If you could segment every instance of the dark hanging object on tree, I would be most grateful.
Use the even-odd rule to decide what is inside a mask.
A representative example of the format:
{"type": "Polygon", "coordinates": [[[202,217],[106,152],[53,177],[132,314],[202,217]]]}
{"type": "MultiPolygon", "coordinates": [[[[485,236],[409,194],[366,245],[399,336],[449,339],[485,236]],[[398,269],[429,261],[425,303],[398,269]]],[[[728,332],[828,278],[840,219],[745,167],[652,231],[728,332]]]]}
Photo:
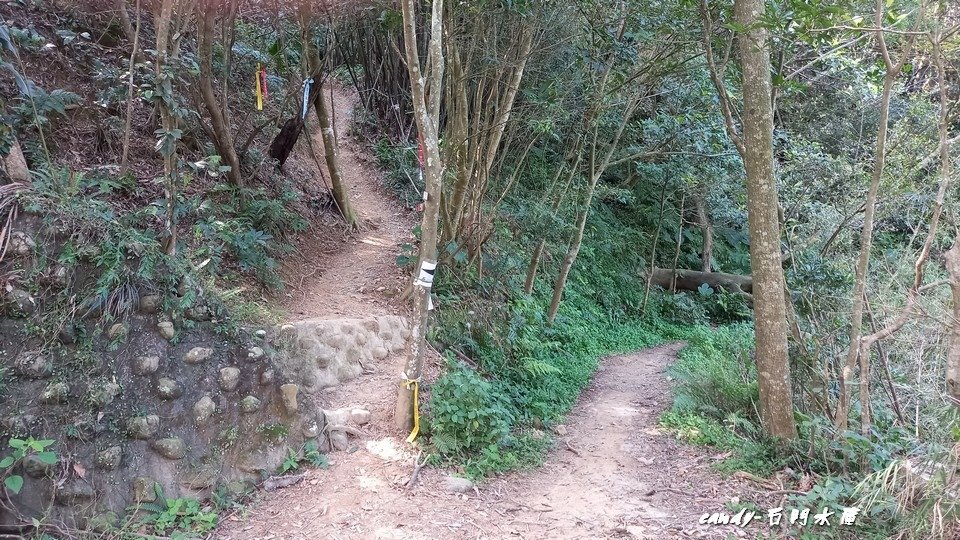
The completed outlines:
{"type": "Polygon", "coordinates": [[[280,131],[272,141],[269,148],[269,153],[270,157],[277,160],[281,169],[291,153],[297,141],[304,126],[303,118],[299,115],[295,115],[287,120],[283,125],[280,131]]]}

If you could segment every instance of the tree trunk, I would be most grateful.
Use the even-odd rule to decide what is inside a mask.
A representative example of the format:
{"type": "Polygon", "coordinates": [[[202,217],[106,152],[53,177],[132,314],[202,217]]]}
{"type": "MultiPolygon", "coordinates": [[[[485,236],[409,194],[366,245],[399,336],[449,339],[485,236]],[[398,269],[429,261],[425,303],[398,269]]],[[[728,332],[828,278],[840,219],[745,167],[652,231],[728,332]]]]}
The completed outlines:
{"type": "Polygon", "coordinates": [[[323,90],[321,75],[323,68],[320,54],[315,45],[315,36],[313,30],[313,14],[311,0],[303,0],[300,5],[300,12],[303,50],[306,61],[307,77],[314,77],[315,93],[313,97],[313,106],[318,118],[324,149],[326,166],[330,175],[334,199],[342,216],[347,224],[352,227],[356,226],[357,219],[350,203],[348,190],[341,174],[336,134],[332,122],[329,108],[323,90]]]}
{"type": "Polygon", "coordinates": [[[208,114],[214,135],[213,142],[225,165],[229,166],[230,170],[226,174],[231,183],[236,186],[243,186],[243,181],[239,157],[236,149],[233,135],[223,113],[224,108],[218,100],[214,92],[211,76],[213,72],[212,62],[213,52],[213,25],[217,15],[213,9],[217,6],[211,2],[201,2],[197,4],[199,28],[198,38],[199,84],[201,96],[208,114]]]}
{"type": "Polygon", "coordinates": [[[710,220],[706,202],[706,186],[700,185],[696,187],[696,192],[694,196],[695,207],[702,236],[702,249],[701,253],[702,267],[702,272],[710,272],[712,268],[713,234],[712,222],[710,220]]]}
{"type": "MultiPolygon", "coordinates": [[[[852,295],[852,308],[849,347],[842,373],[840,400],[837,411],[836,426],[840,432],[847,430],[849,413],[852,407],[852,379],[859,360],[861,370],[860,398],[869,398],[869,356],[861,356],[863,335],[862,330],[867,275],[869,270],[876,205],[880,185],[884,171],[891,96],[894,85],[912,48],[915,36],[907,37],[907,48],[898,62],[892,62],[882,29],[885,6],[883,0],[877,0],[874,22],[878,29],[877,38],[886,69],[880,101],[880,113],[874,163],[870,185],[865,203],[864,220],[861,235],[860,250],[855,270],[854,289],[852,295]]],[[[870,425],[869,409],[862,403],[863,425],[870,425]]],[[[922,19],[925,4],[921,3],[918,22],[922,19]]]]}
{"type": "Polygon", "coordinates": [[[691,291],[697,291],[704,283],[713,289],[752,296],[753,290],[753,276],[713,272],[705,272],[693,270],[678,269],[675,271],[668,268],[653,268],[649,278],[652,285],[667,289],[673,286],[677,289],[691,291]]]}
{"type": "Polygon", "coordinates": [[[357,218],[350,203],[348,189],[341,174],[338,150],[337,137],[334,129],[323,89],[321,87],[314,98],[314,108],[317,114],[323,142],[325,161],[331,180],[333,195],[341,214],[348,225],[357,226],[357,218]]]}
{"type": "Polygon", "coordinates": [[[786,311],[783,289],[784,277],[781,263],[780,232],[778,214],[778,199],[773,168],[773,114],[771,100],[771,69],[767,29],[758,24],[765,7],[763,0],[736,0],[734,10],[735,21],[747,30],[737,38],[742,66],[744,164],[746,171],[751,264],[754,287],[754,316],[756,335],[756,357],[760,397],[760,412],[764,430],[772,437],[783,439],[796,438],[788,353],[786,311]]]}
{"type": "MultiPolygon", "coordinates": [[[[164,168],[164,193],[166,201],[166,209],[164,250],[167,256],[176,256],[178,231],[176,212],[176,204],[179,194],[178,167],[176,147],[177,141],[173,139],[171,148],[162,152],[164,168]]],[[[158,81],[163,81],[160,87],[173,94],[173,82],[165,72],[166,65],[171,56],[171,47],[170,30],[174,9],[174,0],[162,0],[156,22],[156,43],[157,59],[155,65],[155,73],[158,81]]],[[[164,99],[158,99],[157,103],[161,122],[162,137],[171,137],[177,123],[164,99]]],[[[172,95],[167,97],[172,101],[172,95]]]]}
{"type": "Polygon", "coordinates": [[[552,324],[558,311],[568,277],[581,247],[586,225],[596,186],[600,175],[595,173],[590,180],[583,202],[583,207],[578,214],[575,233],[571,241],[569,249],[562,262],[559,274],[554,286],[553,294],[547,316],[547,324],[552,324]]]}
{"type": "MultiPolygon", "coordinates": [[[[568,158],[574,156],[577,156],[563,185],[559,186],[559,178],[563,171],[563,167],[559,167],[552,183],[555,191],[551,207],[551,218],[555,218],[562,202],[565,198],[571,184],[579,169],[582,158],[582,146],[583,138],[579,136],[568,158]]],[[[524,286],[524,290],[526,294],[531,294],[533,290],[540,261],[546,246],[546,238],[541,238],[532,254],[526,275],[524,286]]]]}
{"type": "MultiPolygon", "coordinates": [[[[434,0],[432,5],[431,26],[428,48],[428,73],[422,74],[417,42],[415,0],[402,0],[401,4],[404,32],[404,43],[407,68],[411,84],[411,95],[416,124],[423,140],[425,157],[425,192],[424,211],[421,226],[421,240],[418,269],[422,268],[425,262],[435,262],[437,258],[439,207],[444,169],[440,151],[439,130],[441,89],[444,71],[444,59],[442,46],[443,30],[443,0],[434,0]]],[[[429,311],[430,287],[414,276],[413,289],[413,312],[411,320],[412,333],[409,353],[400,381],[394,419],[395,428],[407,432],[414,424],[414,388],[421,377],[429,311]]]]}
{"type": "Polygon", "coordinates": [[[949,338],[949,345],[946,362],[946,387],[948,395],[953,399],[953,405],[960,408],[960,236],[958,236],[952,247],[945,255],[946,266],[950,276],[950,284],[952,295],[953,320],[951,324],[949,338]]]}
{"type": "Polygon", "coordinates": [[[132,119],[134,104],[134,84],[135,64],[140,61],[139,44],[141,25],[141,11],[140,0],[136,0],[136,26],[128,29],[131,25],[125,4],[126,0],[119,0],[119,5],[124,28],[129,40],[132,31],[132,51],[129,62],[128,87],[124,130],[120,171],[121,177],[127,173],[129,161],[129,152],[132,128],[132,119]]]}

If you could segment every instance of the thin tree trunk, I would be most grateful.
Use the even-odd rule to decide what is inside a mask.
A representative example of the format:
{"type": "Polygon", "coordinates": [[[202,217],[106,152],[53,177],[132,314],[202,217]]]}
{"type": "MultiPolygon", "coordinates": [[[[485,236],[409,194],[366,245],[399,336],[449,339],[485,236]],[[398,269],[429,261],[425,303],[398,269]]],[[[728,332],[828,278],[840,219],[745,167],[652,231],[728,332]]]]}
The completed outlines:
{"type": "Polygon", "coordinates": [[[751,264],[753,281],[756,340],[756,357],[760,397],[760,413],[764,429],[769,436],[782,439],[796,438],[787,338],[786,306],[783,291],[784,276],[781,264],[780,233],[778,214],[778,199],[773,168],[773,113],[771,103],[771,68],[767,29],[758,24],[765,7],[763,0],[736,0],[734,7],[734,16],[737,23],[747,30],[737,38],[742,67],[744,165],[747,178],[747,195],[751,264]]]}
{"type": "Polygon", "coordinates": [[[138,40],[139,28],[140,6],[139,0],[136,1],[137,17],[137,21],[136,26],[132,23],[126,6],[126,0],[118,0],[117,4],[120,16],[121,26],[128,41],[134,44],[131,59],[131,67],[134,62],[144,62],[143,56],[140,52],[136,45],[138,40]]]}
{"type": "Polygon", "coordinates": [[[945,380],[947,393],[951,397],[954,406],[960,408],[960,235],[958,235],[952,247],[945,255],[946,266],[950,276],[950,285],[952,296],[953,321],[950,326],[948,351],[947,351],[945,380]]]}
{"type": "Polygon", "coordinates": [[[578,214],[576,225],[576,231],[571,241],[570,246],[562,262],[559,274],[554,286],[553,294],[547,316],[548,324],[552,323],[557,313],[563,294],[566,282],[580,250],[588,217],[599,175],[594,175],[589,182],[583,202],[584,206],[578,214]]]}
{"type": "Polygon", "coordinates": [[[701,253],[702,267],[702,271],[706,272],[710,272],[712,268],[713,234],[713,227],[707,210],[705,193],[706,187],[701,184],[696,188],[696,192],[694,198],[695,207],[702,236],[702,249],[701,253]]]}
{"type": "MultiPolygon", "coordinates": [[[[167,256],[176,256],[178,231],[176,215],[176,203],[179,196],[176,143],[175,139],[171,149],[163,153],[164,175],[164,189],[166,201],[166,209],[164,250],[167,256]]],[[[171,56],[171,47],[170,30],[174,9],[174,0],[162,0],[156,23],[156,42],[157,60],[155,64],[155,72],[158,80],[165,80],[169,77],[164,73],[166,65],[171,56]]],[[[176,121],[163,98],[157,101],[161,123],[162,137],[168,137],[176,127],[176,121]]],[[[169,84],[169,92],[173,92],[172,80],[169,84]]]]}
{"type": "MultiPolygon", "coordinates": [[[[685,192],[681,198],[679,217],[679,223],[675,254],[672,265],[672,269],[675,275],[681,251],[683,238],[684,217],[685,197],[685,192]]],[[[671,280],[670,288],[671,292],[676,292],[676,280],[675,278],[671,280]]]]}
{"type": "MultiPolygon", "coordinates": [[[[134,83],[135,65],[138,60],[139,50],[139,41],[141,25],[141,15],[140,0],[136,0],[136,24],[133,29],[132,50],[129,62],[128,93],[127,98],[125,123],[120,171],[121,176],[126,174],[128,167],[129,152],[131,135],[134,97],[134,83]]],[[[120,8],[125,29],[130,24],[129,17],[126,11],[125,0],[119,0],[120,8]]]]}
{"type": "Polygon", "coordinates": [[[581,247],[587,221],[598,181],[609,165],[614,152],[618,147],[626,126],[630,121],[639,103],[639,99],[633,99],[626,106],[618,129],[601,160],[597,162],[597,154],[599,125],[594,121],[592,140],[590,152],[590,177],[581,210],[578,215],[575,232],[566,255],[563,260],[558,277],[555,283],[550,306],[547,315],[547,323],[552,324],[558,311],[568,277],[577,257],[581,247]]]}
{"type": "Polygon", "coordinates": [[[211,2],[201,2],[197,4],[199,29],[198,38],[199,81],[200,93],[209,117],[213,132],[213,142],[225,165],[229,166],[230,170],[226,174],[231,183],[236,186],[243,186],[243,180],[239,157],[236,150],[234,138],[223,112],[225,107],[218,100],[214,91],[211,76],[213,72],[212,60],[213,54],[213,26],[217,15],[214,10],[216,6],[211,2]]]}
{"type": "Polygon", "coordinates": [[[312,5],[310,0],[303,0],[300,7],[300,13],[303,37],[303,47],[307,67],[308,77],[313,77],[317,86],[313,100],[314,109],[317,115],[324,147],[326,167],[330,175],[333,194],[335,200],[343,218],[348,225],[352,227],[357,226],[357,218],[350,203],[348,189],[342,177],[339,160],[337,140],[328,104],[321,85],[320,78],[323,68],[319,52],[314,44],[313,19],[312,5]]]}
{"type": "MultiPolygon", "coordinates": [[[[656,266],[656,256],[659,238],[662,228],[666,199],[667,182],[665,179],[662,186],[659,208],[657,224],[651,244],[650,263],[650,271],[646,281],[643,299],[641,305],[641,313],[645,313],[646,307],[653,282],[654,271],[656,266]]],[[[671,283],[675,283],[675,278],[671,276],[671,283]]]]}
{"type": "MultiPolygon", "coordinates": [[[[563,167],[558,168],[556,177],[552,180],[556,190],[551,205],[551,218],[556,216],[560,206],[565,198],[570,185],[577,173],[582,159],[582,137],[579,137],[573,151],[576,156],[576,159],[562,187],[558,185],[559,178],[563,171],[563,167]]],[[[546,238],[542,237],[538,243],[532,254],[526,275],[524,286],[524,290],[526,294],[531,294],[533,290],[540,261],[546,246],[546,238]]]]}
{"type": "MultiPolygon", "coordinates": [[[[852,379],[859,360],[861,372],[861,399],[869,397],[869,379],[865,376],[869,371],[869,345],[866,355],[861,355],[864,343],[862,330],[866,283],[870,260],[877,198],[885,165],[890,106],[893,87],[913,46],[914,36],[908,37],[907,47],[899,61],[895,62],[890,58],[882,28],[885,5],[884,0],[877,0],[875,11],[875,23],[878,29],[877,38],[886,68],[880,100],[880,113],[873,171],[865,204],[864,219],[860,243],[860,250],[855,269],[854,289],[852,295],[852,308],[849,347],[842,373],[840,400],[837,411],[836,425],[840,433],[848,428],[849,413],[852,407],[852,379]]],[[[867,431],[871,421],[868,407],[862,406],[862,428],[867,431]]],[[[917,20],[922,19],[925,2],[921,4],[921,9],[917,20]]]]}
{"type": "Polygon", "coordinates": [[[348,189],[343,179],[340,168],[337,139],[323,89],[315,94],[314,107],[317,114],[324,147],[325,161],[331,180],[333,194],[339,209],[346,223],[351,226],[357,226],[357,218],[349,199],[348,189]]]}
{"type": "MultiPolygon", "coordinates": [[[[430,36],[428,46],[428,72],[425,77],[421,70],[417,41],[415,0],[401,0],[401,7],[403,20],[406,63],[411,85],[411,95],[417,127],[423,138],[425,150],[425,191],[424,212],[421,225],[421,240],[418,269],[423,268],[425,262],[437,262],[439,207],[444,167],[440,152],[439,137],[440,102],[444,70],[443,41],[443,0],[434,0],[432,6],[430,36]]],[[[426,345],[426,334],[429,311],[430,287],[415,277],[413,287],[413,312],[411,322],[412,331],[409,354],[400,381],[394,419],[395,427],[399,430],[408,431],[414,424],[414,389],[422,374],[423,356],[426,345]]]]}

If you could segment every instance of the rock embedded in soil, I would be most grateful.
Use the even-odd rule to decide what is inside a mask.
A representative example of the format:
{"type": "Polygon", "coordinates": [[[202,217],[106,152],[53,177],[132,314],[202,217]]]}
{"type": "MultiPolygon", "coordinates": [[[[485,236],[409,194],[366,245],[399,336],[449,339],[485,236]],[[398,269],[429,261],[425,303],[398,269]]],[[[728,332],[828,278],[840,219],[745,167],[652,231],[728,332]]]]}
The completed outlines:
{"type": "Polygon", "coordinates": [[[112,403],[115,398],[120,394],[122,389],[118,383],[111,381],[94,388],[90,391],[90,401],[97,406],[102,408],[112,403]]]}
{"type": "Polygon", "coordinates": [[[143,376],[155,373],[159,368],[160,358],[157,356],[140,356],[134,360],[134,373],[143,376]]]}
{"type": "Polygon", "coordinates": [[[371,414],[369,410],[357,408],[350,411],[350,422],[360,426],[365,425],[369,423],[371,418],[371,414]]]}
{"type": "Polygon", "coordinates": [[[122,447],[118,446],[112,446],[100,452],[95,456],[94,461],[95,464],[98,468],[110,471],[117,469],[119,467],[122,460],[122,447]]]}
{"type": "Polygon", "coordinates": [[[52,475],[55,468],[55,464],[49,464],[42,461],[35,455],[27,455],[21,462],[24,470],[31,478],[43,478],[52,475]]]}
{"type": "Polygon", "coordinates": [[[148,415],[146,416],[131,418],[127,424],[127,430],[132,438],[137,439],[144,440],[152,438],[158,432],[160,419],[157,415],[148,415]]]}
{"type": "Polygon", "coordinates": [[[157,327],[160,334],[164,339],[168,340],[172,340],[175,335],[175,329],[173,323],[168,321],[158,323],[157,327]]]}
{"type": "Polygon", "coordinates": [[[127,328],[124,324],[120,323],[116,323],[109,328],[107,332],[107,336],[111,341],[116,340],[121,340],[125,338],[127,333],[127,328]]]}
{"type": "Polygon", "coordinates": [[[448,492],[457,493],[470,493],[476,488],[473,482],[467,479],[453,476],[448,476],[444,478],[443,485],[443,489],[448,492]]]}
{"type": "Polygon", "coordinates": [[[260,347],[254,347],[248,348],[247,356],[250,361],[256,361],[264,357],[265,353],[264,349],[260,347]]]}
{"type": "Polygon", "coordinates": [[[164,400],[173,400],[183,396],[183,387],[176,381],[166,377],[162,377],[157,380],[156,390],[159,397],[164,400]]]}
{"type": "Polygon", "coordinates": [[[147,295],[140,298],[139,309],[142,314],[155,314],[160,311],[161,303],[161,298],[156,295],[147,295]]]}
{"type": "Polygon", "coordinates": [[[281,385],[280,389],[284,406],[288,414],[295,414],[298,410],[298,398],[299,386],[295,384],[291,384],[287,384],[281,385]]]}
{"type": "Polygon", "coordinates": [[[55,501],[60,504],[69,505],[87,501],[95,497],[96,493],[93,487],[84,479],[67,480],[68,481],[57,488],[55,495],[55,501]]]}
{"type": "Polygon", "coordinates": [[[240,410],[245,414],[251,414],[256,412],[259,410],[261,402],[254,396],[246,396],[241,400],[240,405],[240,410]]]}
{"type": "Polygon", "coordinates": [[[17,231],[10,234],[9,249],[11,254],[17,257],[25,257],[30,255],[33,253],[37,246],[34,240],[27,234],[21,231],[17,231]]]}
{"type": "Polygon", "coordinates": [[[45,354],[39,353],[28,353],[20,356],[15,362],[15,368],[17,372],[27,377],[36,379],[49,377],[53,369],[53,363],[51,357],[45,354]]]}
{"type": "Polygon", "coordinates": [[[13,289],[6,294],[6,301],[14,305],[15,311],[14,316],[26,317],[32,314],[36,309],[37,305],[36,301],[29,292],[21,289],[13,289]]]}
{"type": "Polygon", "coordinates": [[[136,503],[150,503],[155,502],[157,498],[156,491],[157,482],[151,478],[142,476],[134,478],[132,485],[132,490],[133,498],[136,503]]]}
{"type": "Polygon", "coordinates": [[[69,392],[69,387],[65,382],[50,383],[41,393],[39,397],[41,403],[48,404],[57,404],[65,402],[69,392]]]}
{"type": "Polygon", "coordinates": [[[220,370],[219,374],[218,383],[221,389],[225,392],[231,392],[235,390],[239,383],[241,371],[235,367],[225,367],[220,370]]]}
{"type": "Polygon", "coordinates": [[[196,402],[193,408],[194,420],[197,425],[204,425],[212,416],[216,410],[216,405],[210,396],[205,396],[196,402]]]}
{"type": "Polygon", "coordinates": [[[206,347],[195,347],[184,355],[184,362],[188,364],[199,364],[208,361],[213,355],[213,349],[206,347]]]}
{"type": "Polygon", "coordinates": [[[171,460],[179,460],[186,457],[186,446],[183,440],[177,437],[171,437],[158,440],[153,445],[154,449],[162,456],[171,460]]]}

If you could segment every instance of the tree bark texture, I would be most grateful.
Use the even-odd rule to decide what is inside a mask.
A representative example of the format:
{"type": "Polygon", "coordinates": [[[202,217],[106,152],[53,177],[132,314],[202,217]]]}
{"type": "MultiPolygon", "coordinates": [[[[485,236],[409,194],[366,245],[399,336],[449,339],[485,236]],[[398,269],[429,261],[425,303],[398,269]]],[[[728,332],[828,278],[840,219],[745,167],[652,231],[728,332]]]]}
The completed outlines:
{"type": "Polygon", "coordinates": [[[778,200],[773,167],[773,114],[771,102],[771,70],[768,31],[758,24],[766,6],[762,0],[736,0],[734,8],[735,21],[747,30],[737,37],[742,66],[743,118],[743,159],[746,171],[747,197],[756,338],[756,357],[760,397],[760,411],[764,430],[772,437],[784,439],[796,438],[788,352],[786,310],[783,288],[784,276],[781,264],[780,233],[778,214],[778,200]]]}

